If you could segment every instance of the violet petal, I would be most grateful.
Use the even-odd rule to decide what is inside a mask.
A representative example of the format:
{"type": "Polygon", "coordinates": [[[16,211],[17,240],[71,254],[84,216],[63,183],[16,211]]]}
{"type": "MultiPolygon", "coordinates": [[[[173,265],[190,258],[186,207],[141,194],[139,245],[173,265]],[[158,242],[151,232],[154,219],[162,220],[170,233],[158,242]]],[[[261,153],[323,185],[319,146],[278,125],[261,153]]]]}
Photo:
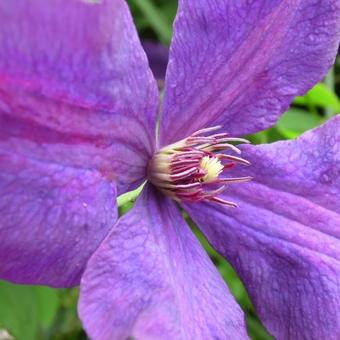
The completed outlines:
{"type": "Polygon", "coordinates": [[[17,154],[23,154],[27,157],[74,167],[99,169],[108,179],[117,181],[119,193],[137,186],[145,178],[147,161],[153,151],[154,145],[155,123],[158,105],[158,95],[157,86],[140,43],[126,3],[122,0],[104,0],[99,2],[60,0],[2,0],[0,7],[0,149],[8,149],[17,154]]]}
{"type": "Polygon", "coordinates": [[[138,339],[247,339],[243,314],[211,261],[183,219],[174,203],[158,193],[149,185],[131,211],[120,219],[109,235],[90,259],[81,283],[79,312],[85,328],[91,338],[103,340],[124,339],[131,337],[138,339]]]}
{"type": "Polygon", "coordinates": [[[48,164],[12,154],[9,149],[8,153],[0,151],[0,238],[1,242],[0,253],[0,279],[5,279],[16,283],[33,284],[44,284],[57,287],[67,287],[79,284],[80,278],[88,259],[114,224],[117,218],[117,210],[115,202],[116,191],[114,185],[108,182],[96,171],[64,167],[54,164],[48,164]]]}
{"type": "Polygon", "coordinates": [[[340,297],[340,172],[340,115],[319,128],[306,133],[296,140],[279,142],[267,145],[245,146],[243,152],[253,165],[238,172],[255,177],[252,182],[230,186],[223,198],[236,202],[240,207],[233,209],[227,208],[214,204],[187,204],[186,209],[214,247],[229,260],[236,269],[246,286],[260,317],[271,333],[278,339],[337,339],[340,332],[340,317],[339,313],[340,297]]]}
{"type": "Polygon", "coordinates": [[[234,135],[241,135],[255,132],[270,127],[287,108],[295,96],[303,94],[323,77],[328,69],[334,61],[340,39],[340,6],[338,0],[260,0],[256,1],[236,0],[221,0],[217,1],[205,0],[180,0],[178,13],[175,22],[165,89],[164,106],[160,132],[161,145],[166,145],[186,137],[191,133],[202,128],[221,124],[226,131],[234,135]]]}

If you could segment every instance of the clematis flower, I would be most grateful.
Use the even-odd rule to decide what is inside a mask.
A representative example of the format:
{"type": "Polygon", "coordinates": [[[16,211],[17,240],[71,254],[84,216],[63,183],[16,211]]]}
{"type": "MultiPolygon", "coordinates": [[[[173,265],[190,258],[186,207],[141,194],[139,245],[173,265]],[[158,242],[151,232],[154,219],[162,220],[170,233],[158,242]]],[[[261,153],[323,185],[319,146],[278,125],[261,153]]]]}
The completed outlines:
{"type": "Polygon", "coordinates": [[[124,0],[81,1],[71,0],[1,0],[0,8],[0,278],[19,283],[68,287],[80,284],[79,315],[89,336],[94,339],[247,339],[243,314],[222,279],[181,215],[177,202],[187,211],[214,247],[230,261],[247,287],[258,314],[271,333],[279,339],[336,339],[340,331],[339,302],[340,247],[339,116],[295,140],[255,146],[247,145],[242,136],[270,127],[288,107],[295,95],[301,95],[322,78],[334,60],[340,37],[340,9],[338,0],[274,0],[270,1],[210,0],[180,0],[165,82],[165,91],[157,143],[155,131],[159,102],[158,90],[124,0]],[[142,184],[148,180],[134,207],[117,221],[117,196],[142,184]]]}

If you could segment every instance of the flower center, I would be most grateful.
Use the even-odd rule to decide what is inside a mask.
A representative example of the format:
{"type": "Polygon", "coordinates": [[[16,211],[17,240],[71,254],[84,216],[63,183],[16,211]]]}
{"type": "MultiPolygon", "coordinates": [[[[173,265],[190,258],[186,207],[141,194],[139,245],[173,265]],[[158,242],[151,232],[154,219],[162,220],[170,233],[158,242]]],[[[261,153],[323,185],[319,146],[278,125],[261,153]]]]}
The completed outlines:
{"type": "Polygon", "coordinates": [[[190,136],[176,143],[167,146],[163,148],[153,156],[149,163],[148,170],[148,176],[150,181],[160,190],[166,195],[177,201],[195,202],[204,201],[212,201],[233,207],[237,205],[216,196],[223,192],[228,184],[233,183],[245,182],[251,180],[251,177],[226,177],[226,172],[237,164],[247,165],[251,164],[244,159],[229,153],[233,152],[240,155],[240,150],[230,142],[250,143],[246,140],[241,138],[232,138],[226,133],[208,134],[220,128],[219,126],[209,128],[200,130],[194,133],[190,136]]]}

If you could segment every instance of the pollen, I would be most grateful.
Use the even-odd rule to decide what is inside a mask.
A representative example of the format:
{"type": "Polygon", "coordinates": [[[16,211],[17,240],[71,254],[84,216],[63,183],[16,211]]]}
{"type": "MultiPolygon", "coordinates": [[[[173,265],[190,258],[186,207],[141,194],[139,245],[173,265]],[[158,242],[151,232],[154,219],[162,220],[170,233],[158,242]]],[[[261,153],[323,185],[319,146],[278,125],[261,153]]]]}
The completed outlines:
{"type": "Polygon", "coordinates": [[[202,170],[206,172],[206,174],[203,178],[203,181],[206,182],[213,180],[219,177],[219,176],[223,171],[224,167],[219,159],[215,157],[205,156],[201,159],[200,164],[200,166],[202,170]]]}

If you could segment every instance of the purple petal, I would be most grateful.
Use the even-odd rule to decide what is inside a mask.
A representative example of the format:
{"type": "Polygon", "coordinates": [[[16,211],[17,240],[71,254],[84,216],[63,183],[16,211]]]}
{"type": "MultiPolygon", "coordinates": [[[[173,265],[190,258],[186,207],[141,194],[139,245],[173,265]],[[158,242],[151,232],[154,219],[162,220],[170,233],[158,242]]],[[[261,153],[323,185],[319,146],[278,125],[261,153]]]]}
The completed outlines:
{"type": "Polygon", "coordinates": [[[232,209],[224,208],[218,205],[207,204],[187,205],[187,210],[215,248],[228,259],[237,270],[245,284],[261,318],[272,334],[278,339],[337,339],[340,332],[340,316],[339,312],[340,298],[340,175],[339,171],[340,139],[340,115],[318,129],[308,132],[297,140],[273,143],[269,145],[251,146],[244,148],[244,152],[252,164],[245,173],[254,176],[254,180],[246,184],[240,184],[230,187],[224,198],[238,203],[240,208],[232,209]]]}
{"type": "Polygon", "coordinates": [[[104,179],[97,171],[63,167],[56,164],[49,164],[14,155],[9,149],[8,153],[0,151],[0,238],[1,242],[0,253],[0,279],[6,279],[17,283],[34,284],[46,284],[58,287],[65,287],[79,284],[80,278],[88,259],[114,224],[117,218],[115,199],[116,193],[115,187],[104,179]]]}
{"type": "Polygon", "coordinates": [[[139,339],[247,339],[243,315],[222,279],[199,243],[183,219],[174,203],[154,191],[153,187],[147,187],[131,212],[120,219],[106,239],[91,258],[81,282],[79,313],[88,334],[92,339],[126,339],[130,336],[139,339]]]}
{"type": "Polygon", "coordinates": [[[168,62],[169,54],[169,50],[166,46],[159,44],[154,43],[151,41],[143,41],[143,47],[148,57],[150,67],[160,87],[164,87],[164,82],[166,70],[168,62]]]}
{"type": "Polygon", "coordinates": [[[122,0],[104,0],[100,2],[60,0],[2,0],[0,7],[0,149],[12,150],[16,154],[23,154],[30,158],[75,167],[98,169],[108,178],[118,181],[119,192],[132,188],[145,178],[147,161],[152,153],[154,145],[154,131],[158,102],[158,93],[156,83],[148,66],[147,59],[141,46],[126,3],[122,0]]]}
{"type": "Polygon", "coordinates": [[[340,38],[340,6],[338,0],[260,0],[256,1],[236,0],[221,0],[217,1],[205,0],[181,0],[174,28],[174,36],[170,51],[169,66],[167,72],[163,115],[161,123],[161,139],[162,145],[174,142],[201,128],[221,124],[226,130],[234,135],[252,133],[271,126],[288,107],[295,95],[301,95],[323,77],[335,58],[340,38]]]}

